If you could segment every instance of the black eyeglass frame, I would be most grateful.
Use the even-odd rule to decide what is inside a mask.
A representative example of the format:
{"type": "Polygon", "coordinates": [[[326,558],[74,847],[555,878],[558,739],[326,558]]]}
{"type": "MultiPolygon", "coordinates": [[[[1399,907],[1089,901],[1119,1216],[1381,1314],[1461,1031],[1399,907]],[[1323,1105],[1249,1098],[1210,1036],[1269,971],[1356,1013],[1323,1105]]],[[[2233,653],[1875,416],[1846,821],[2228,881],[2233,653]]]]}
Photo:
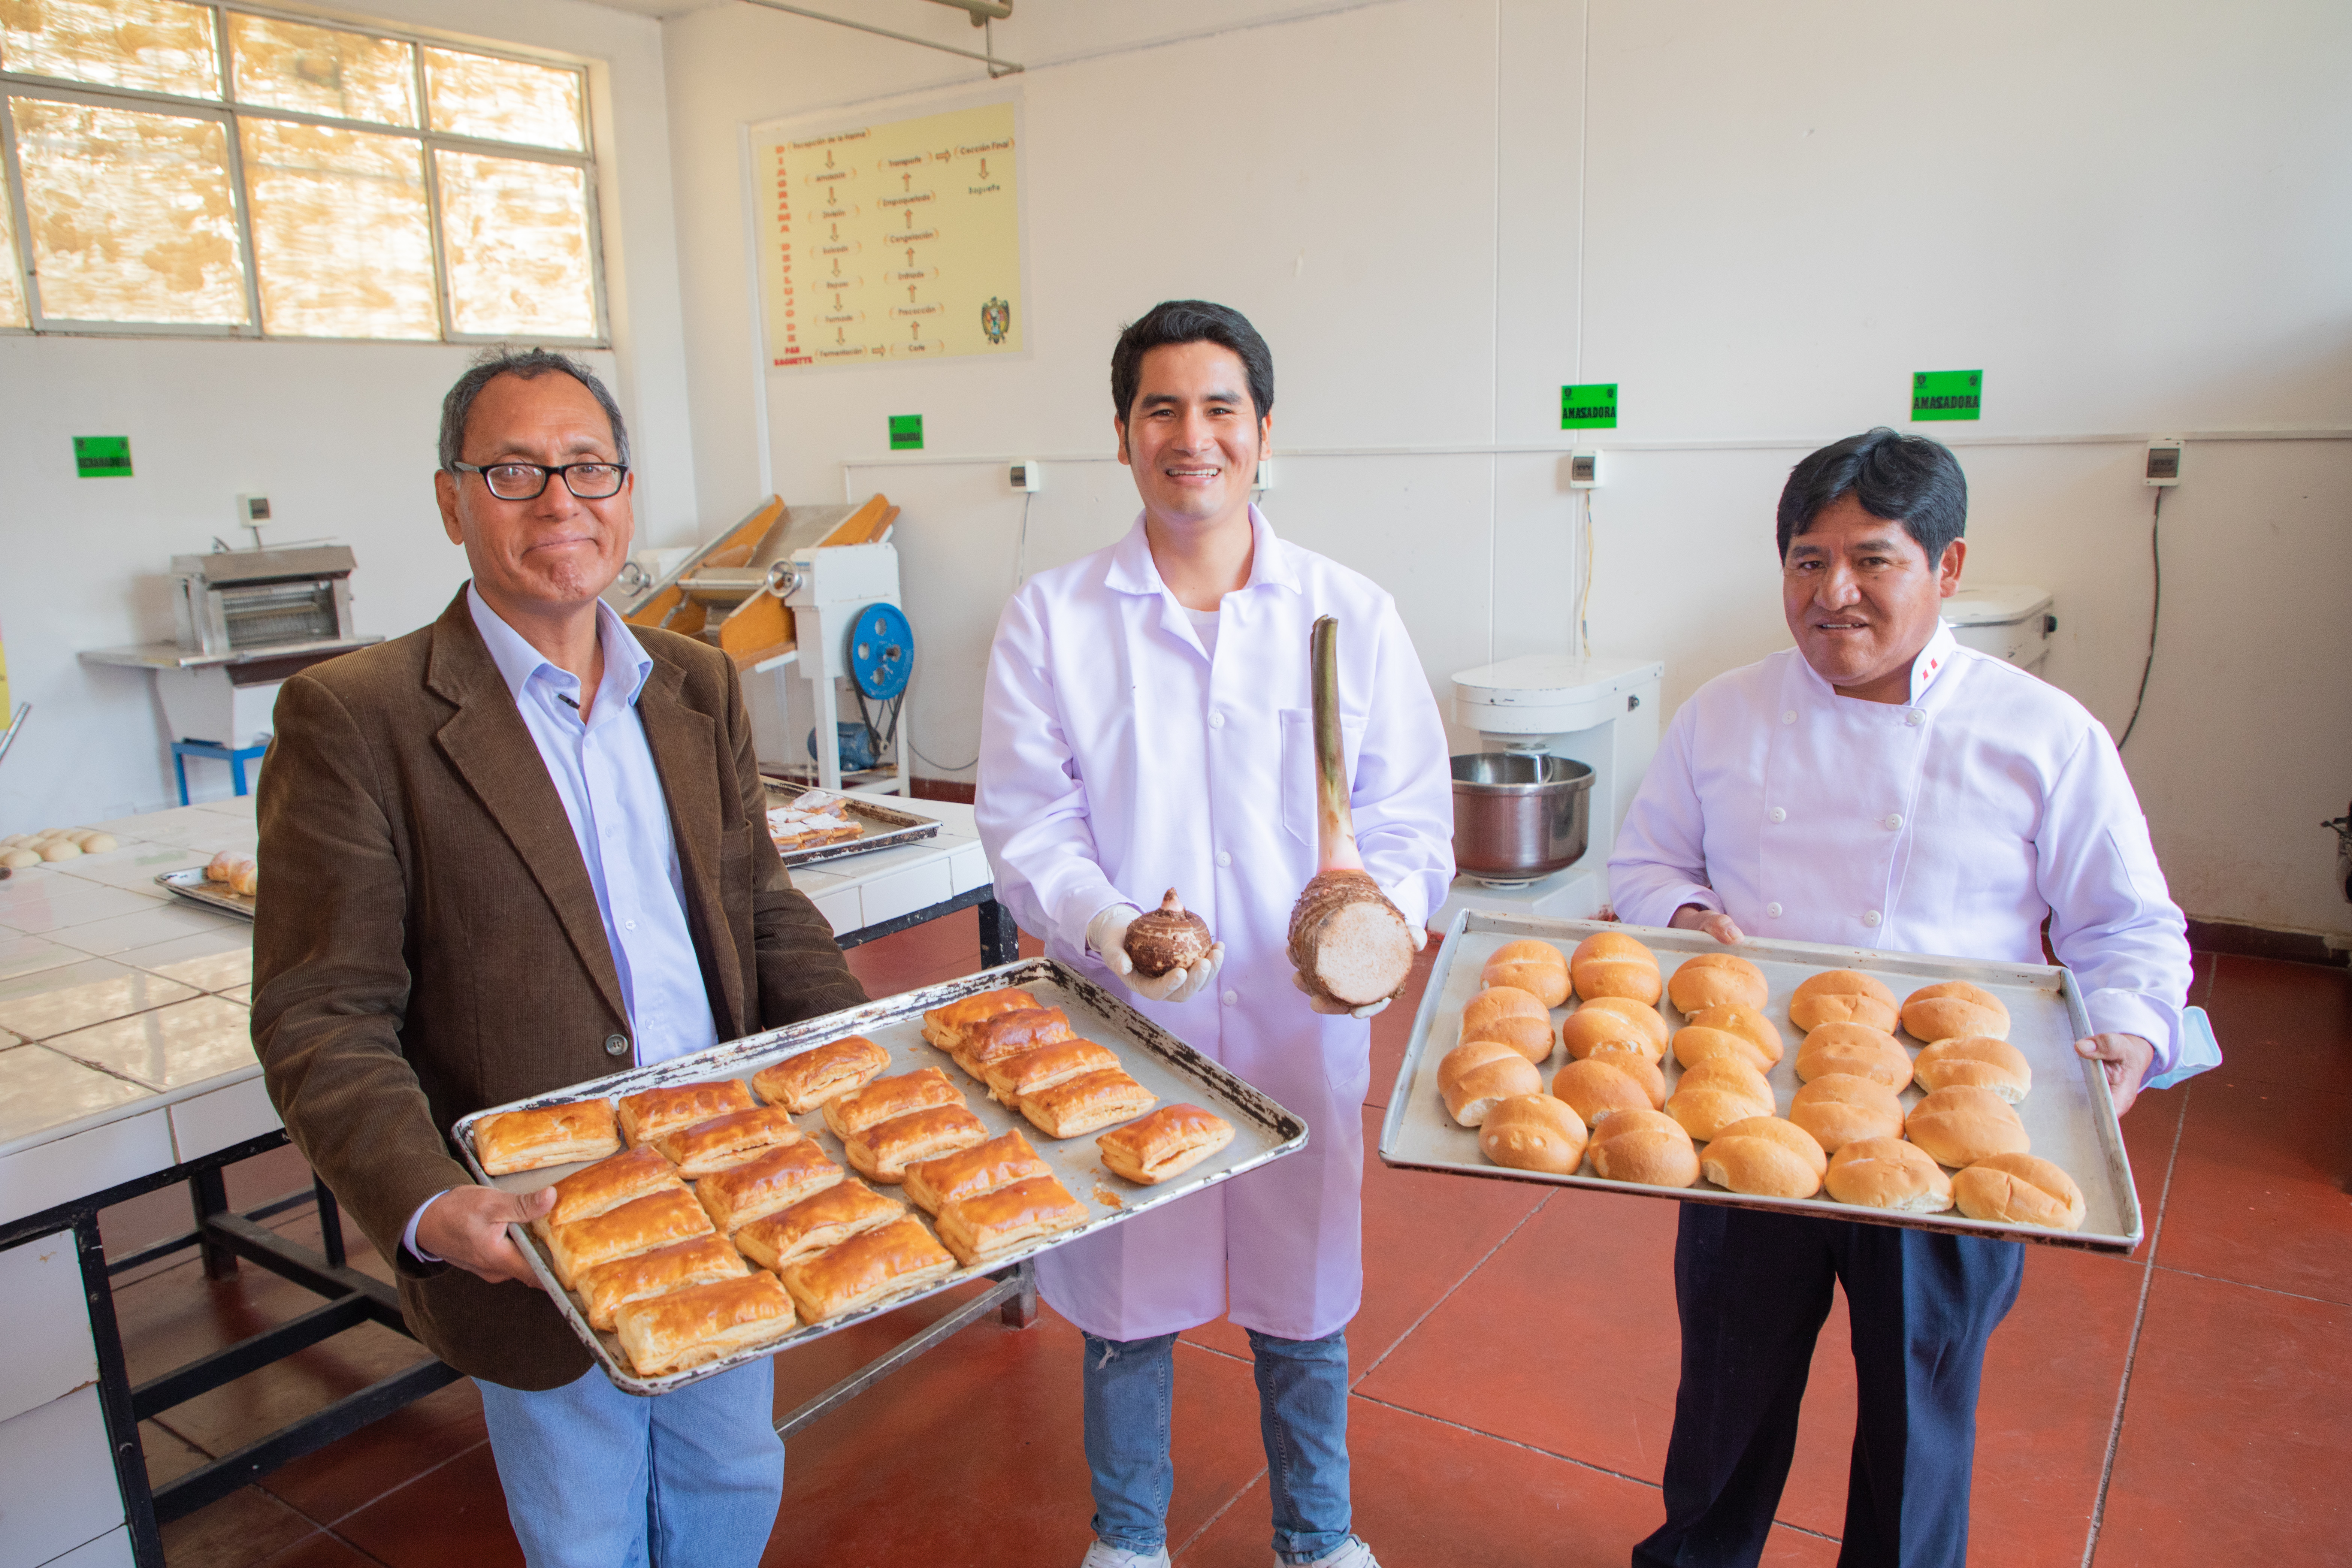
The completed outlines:
{"type": "Polygon", "coordinates": [[[525,501],[538,499],[543,494],[551,478],[561,475],[568,491],[576,499],[586,500],[602,500],[618,495],[631,470],[629,464],[601,461],[585,461],[553,467],[517,461],[505,461],[487,466],[453,461],[450,466],[452,471],[475,474],[483,478],[486,487],[496,499],[512,501],[525,501]],[[491,468],[526,468],[534,470],[540,474],[540,485],[527,495],[510,496],[500,494],[488,477],[491,468]],[[579,492],[570,477],[574,468],[613,468],[620,476],[612,491],[591,497],[579,492]]]}

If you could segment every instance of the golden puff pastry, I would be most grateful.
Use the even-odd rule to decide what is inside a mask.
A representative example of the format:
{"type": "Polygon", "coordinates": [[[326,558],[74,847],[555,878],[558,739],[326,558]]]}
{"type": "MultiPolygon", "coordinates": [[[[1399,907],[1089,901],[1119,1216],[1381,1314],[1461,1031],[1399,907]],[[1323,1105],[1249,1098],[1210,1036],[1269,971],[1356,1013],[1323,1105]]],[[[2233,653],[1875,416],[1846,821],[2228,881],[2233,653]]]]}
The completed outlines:
{"type": "Polygon", "coordinates": [[[603,1098],[502,1113],[478,1122],[474,1129],[475,1150],[484,1170],[493,1176],[609,1156],[619,1152],[621,1144],[611,1103],[603,1098]]]}
{"type": "Polygon", "coordinates": [[[1076,1038],[1065,1012],[1059,1008],[1031,1008],[1006,1013],[986,1020],[967,1031],[952,1058],[969,1075],[984,1080],[988,1068],[1011,1057],[1044,1046],[1076,1038]]]}
{"type": "Polygon", "coordinates": [[[716,1235],[706,1235],[585,1269],[575,1285],[592,1327],[609,1332],[614,1328],[614,1314],[622,1306],[685,1287],[740,1276],[749,1271],[742,1258],[728,1242],[716,1235]]]}
{"type": "Polygon", "coordinates": [[[803,1317],[818,1323],[906,1292],[956,1271],[956,1261],[919,1222],[908,1215],[854,1237],[835,1246],[787,1265],[778,1275],[803,1317]]]}
{"type": "Polygon", "coordinates": [[[864,1088],[826,1101],[822,1110],[827,1127],[845,1141],[883,1121],[927,1109],[964,1105],[962,1093],[940,1068],[924,1068],[911,1072],[877,1080],[864,1088]]]}
{"type": "Polygon", "coordinates": [[[944,1205],[938,1215],[940,1239],[968,1268],[1001,1256],[1027,1241],[1075,1228],[1087,1223],[1090,1213],[1054,1176],[1046,1173],[944,1205]]]}
{"type": "Polygon", "coordinates": [[[903,1179],[906,1194],[926,1212],[937,1215],[946,1203],[970,1197],[1034,1176],[1051,1173],[1022,1132],[1014,1131],[953,1153],[908,1164],[903,1179]]]}
{"type": "Polygon", "coordinates": [[[553,1227],[546,1238],[550,1261],[561,1283],[571,1289],[588,1268],[711,1231],[711,1223],[696,1199],[682,1184],[625,1203],[605,1213],[553,1227]]]}
{"type": "Polygon", "coordinates": [[[870,1180],[895,1185],[902,1181],[909,1163],[936,1158],[975,1146],[988,1140],[985,1127],[970,1110],[960,1103],[919,1110],[883,1121],[843,1140],[844,1151],[852,1167],[870,1180]]]}
{"type": "Polygon", "coordinates": [[[1085,1073],[1021,1099],[1017,1106],[1025,1118],[1051,1139],[1076,1137],[1134,1118],[1156,1104],[1156,1096],[1122,1069],[1113,1068],[1085,1073]]]}
{"type": "Polygon", "coordinates": [[[1146,1116],[1102,1135],[1096,1141],[1104,1163],[1115,1174],[1138,1184],[1151,1185],[1169,1180],[1228,1145],[1234,1136],[1234,1129],[1221,1118],[1197,1106],[1179,1103],[1164,1106],[1146,1116]]]}
{"type": "Polygon", "coordinates": [[[907,1205],[855,1181],[845,1180],[782,1211],[749,1223],[730,1238],[745,1256],[763,1268],[779,1270],[804,1256],[825,1249],[903,1215],[907,1205]]]}
{"type": "Polygon", "coordinates": [[[795,1113],[806,1112],[840,1095],[863,1088],[882,1073],[890,1064],[889,1052],[864,1036],[851,1036],[822,1046],[760,1070],[751,1082],[761,1100],[795,1113]]]}
{"type": "Polygon", "coordinates": [[[987,1068],[986,1077],[993,1098],[1008,1106],[1015,1106],[1023,1094],[1037,1092],[1083,1073],[1119,1066],[1117,1054],[1097,1043],[1080,1039],[1073,1039],[1045,1046],[1001,1059],[987,1068]]]}
{"type": "Polygon", "coordinates": [[[533,1223],[533,1229],[544,1238],[555,1227],[609,1212],[624,1204],[664,1189],[677,1189],[684,1186],[674,1165],[655,1148],[639,1148],[609,1157],[553,1183],[556,1203],[548,1214],[533,1223]]]}
{"type": "Polygon", "coordinates": [[[732,1111],[753,1109],[755,1103],[747,1086],[736,1079],[650,1089],[621,1099],[617,1110],[620,1129],[632,1148],[654,1142],[668,1133],[732,1111]]]}
{"type": "Polygon", "coordinates": [[[653,1146],[677,1165],[680,1175],[692,1181],[738,1166],[771,1149],[803,1141],[805,1136],[792,1121],[784,1108],[771,1105],[728,1113],[663,1136],[653,1146]]]}
{"type": "Polygon", "coordinates": [[[971,995],[924,1013],[923,1037],[930,1044],[951,1054],[959,1047],[965,1031],[976,1024],[1003,1013],[1039,1006],[1036,997],[1025,989],[1014,987],[994,990],[971,995]]]}
{"type": "Polygon", "coordinates": [[[750,1222],[795,1204],[841,1181],[845,1174],[814,1141],[804,1139],[766,1151],[748,1162],[697,1182],[696,1194],[711,1220],[723,1232],[731,1233],[750,1222]]]}
{"type": "Polygon", "coordinates": [[[797,1325],[793,1304],[774,1276],[761,1271],[712,1283],[693,1286],[621,1307],[615,1314],[616,1335],[639,1376],[654,1376],[688,1368],[782,1337],[797,1325]]]}

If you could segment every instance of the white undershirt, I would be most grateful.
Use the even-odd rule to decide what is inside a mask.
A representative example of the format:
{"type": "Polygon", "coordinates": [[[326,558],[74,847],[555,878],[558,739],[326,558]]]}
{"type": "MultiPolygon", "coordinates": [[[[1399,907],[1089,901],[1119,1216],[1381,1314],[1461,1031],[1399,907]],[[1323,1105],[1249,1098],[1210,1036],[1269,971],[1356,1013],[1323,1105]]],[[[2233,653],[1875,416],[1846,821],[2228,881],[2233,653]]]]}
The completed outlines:
{"type": "Polygon", "coordinates": [[[1203,651],[1213,658],[1217,639],[1220,611],[1199,611],[1185,607],[1184,612],[1192,623],[1203,651]]]}

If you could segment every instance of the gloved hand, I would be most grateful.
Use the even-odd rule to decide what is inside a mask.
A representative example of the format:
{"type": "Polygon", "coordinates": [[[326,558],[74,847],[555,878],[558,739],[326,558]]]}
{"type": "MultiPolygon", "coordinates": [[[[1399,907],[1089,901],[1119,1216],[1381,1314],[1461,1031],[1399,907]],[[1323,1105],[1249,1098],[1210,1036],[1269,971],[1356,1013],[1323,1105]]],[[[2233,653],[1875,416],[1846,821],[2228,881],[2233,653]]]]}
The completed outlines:
{"type": "MultiPolygon", "coordinates": [[[[1294,971],[1292,980],[1294,986],[1307,995],[1312,1012],[1328,1016],[1348,1015],[1360,1019],[1369,1019],[1385,1009],[1392,998],[1352,1009],[1322,997],[1311,991],[1301,975],[1294,971]]],[[[1425,927],[1410,924],[1409,929],[1413,950],[1418,953],[1425,949],[1428,934],[1425,927]]]]}
{"type": "Polygon", "coordinates": [[[1213,942],[1206,955],[1192,965],[1172,969],[1156,977],[1137,973],[1124,945],[1128,928],[1142,912],[1136,905],[1118,904],[1102,910],[1089,923],[1086,935],[1087,944],[1118,981],[1138,995],[1157,1002],[1181,1003],[1192,999],[1208,986],[1222,964],[1225,951],[1223,942],[1213,942]]]}

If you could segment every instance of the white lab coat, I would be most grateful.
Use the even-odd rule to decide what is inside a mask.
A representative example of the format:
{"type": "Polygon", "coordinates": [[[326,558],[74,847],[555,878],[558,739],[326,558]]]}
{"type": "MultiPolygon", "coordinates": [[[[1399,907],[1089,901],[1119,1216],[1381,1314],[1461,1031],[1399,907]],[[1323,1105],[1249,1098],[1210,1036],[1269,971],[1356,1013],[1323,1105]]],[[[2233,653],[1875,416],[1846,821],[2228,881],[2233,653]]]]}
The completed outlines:
{"type": "Polygon", "coordinates": [[[1315,1015],[1294,985],[1285,952],[1289,910],[1317,867],[1308,632],[1320,614],[1339,620],[1339,689],[1354,819],[1366,868],[1415,925],[1425,923],[1454,874],[1447,745],[1430,688],[1390,595],[1362,576],[1278,539],[1254,507],[1255,552],[1249,582],[1223,600],[1213,660],[1152,562],[1141,520],[1116,545],[1030,579],[1003,610],[992,650],[982,714],[976,816],[1000,898],[1055,957],[1099,978],[1108,973],[1085,950],[1088,921],[1116,902],[1152,908],[1171,887],[1226,946],[1215,987],[1180,1005],[1137,1001],[1139,1010],[1307,1121],[1308,1147],[1245,1176],[1044,1256],[1039,1274],[1045,1299],[1087,1332],[1124,1341],[1178,1331],[1229,1312],[1235,1323],[1285,1338],[1318,1339],[1345,1325],[1360,1303],[1361,1103],[1369,1085],[1369,1024],[1315,1015]]]}
{"type": "Polygon", "coordinates": [[[2138,1034],[2156,1047],[2150,1079],[2206,1064],[2182,1014],[2191,971],[2183,915],[2169,898],[2134,790],[2106,730],[2069,695],[1989,655],[1959,646],[1941,625],[1914,664],[1910,701],[1888,705],[1840,697],[1794,648],[1711,679],[1675,715],[1620,833],[1609,867],[1614,909],[1628,922],[1663,926],[1685,903],[1726,911],[1751,936],[2040,964],[2045,916],[2053,951],[2078,975],[2094,1030],[2138,1034]]]}

